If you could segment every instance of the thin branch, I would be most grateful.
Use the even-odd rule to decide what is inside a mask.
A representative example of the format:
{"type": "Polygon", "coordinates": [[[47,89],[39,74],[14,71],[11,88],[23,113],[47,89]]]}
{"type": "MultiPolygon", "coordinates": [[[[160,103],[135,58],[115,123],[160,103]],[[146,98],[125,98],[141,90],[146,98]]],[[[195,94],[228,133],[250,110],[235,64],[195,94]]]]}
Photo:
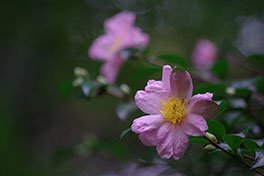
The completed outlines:
{"type": "MultiPolygon", "coordinates": [[[[235,155],[232,153],[226,150],[218,144],[217,143],[213,141],[209,138],[206,136],[204,136],[212,145],[221,150],[230,156],[236,159],[240,162],[245,165],[251,169],[251,165],[246,162],[240,158],[236,155],[235,155]]],[[[264,176],[264,173],[263,173],[260,171],[256,169],[252,169],[252,170],[261,175],[264,176]]]]}

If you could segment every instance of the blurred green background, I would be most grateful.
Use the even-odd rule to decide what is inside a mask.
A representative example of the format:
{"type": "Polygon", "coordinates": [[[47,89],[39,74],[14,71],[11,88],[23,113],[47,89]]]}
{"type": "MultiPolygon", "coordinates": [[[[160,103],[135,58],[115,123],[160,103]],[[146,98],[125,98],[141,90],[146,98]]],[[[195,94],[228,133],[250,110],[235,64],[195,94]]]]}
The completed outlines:
{"type": "MultiPolygon", "coordinates": [[[[152,54],[175,53],[189,58],[197,40],[201,38],[207,38],[215,42],[221,53],[241,53],[245,55],[264,51],[261,42],[257,43],[257,47],[243,46],[247,41],[242,30],[248,21],[256,21],[263,25],[264,13],[264,0],[258,0],[197,0],[177,0],[173,1],[165,0],[83,0],[79,1],[57,0],[34,0],[20,1],[2,1],[0,8],[1,29],[0,27],[0,48],[1,54],[0,85],[0,175],[6,176],[89,175],[100,175],[106,173],[117,173],[133,161],[138,161],[139,157],[147,159],[156,149],[143,146],[138,140],[136,134],[129,134],[121,141],[119,140],[121,132],[130,126],[131,119],[140,116],[139,112],[126,121],[120,121],[115,112],[115,108],[121,101],[106,95],[90,101],[78,98],[74,93],[68,93],[69,86],[74,78],[73,70],[77,65],[86,68],[94,79],[98,76],[100,64],[89,59],[87,52],[94,39],[103,33],[103,20],[125,9],[137,13],[136,25],[151,36],[149,48],[152,54]],[[92,152],[84,150],[86,145],[97,149],[92,152]],[[259,48],[256,52],[253,48],[259,48]]],[[[185,157],[175,164],[177,171],[187,175],[198,175],[202,173],[206,175],[214,175],[213,170],[216,162],[213,157],[204,158],[201,147],[195,146],[192,153],[187,153],[185,157]],[[202,160],[210,161],[205,165],[197,164],[202,160]]],[[[140,79],[133,77],[137,63],[126,63],[122,69],[118,80],[119,84],[124,82],[130,86],[133,94],[137,89],[142,89],[151,76],[140,79]]],[[[252,73],[242,73],[234,73],[233,77],[250,77],[252,73]]],[[[262,37],[256,37],[264,40],[264,31],[254,32],[262,37]]],[[[155,78],[161,78],[158,73],[155,78]]]]}

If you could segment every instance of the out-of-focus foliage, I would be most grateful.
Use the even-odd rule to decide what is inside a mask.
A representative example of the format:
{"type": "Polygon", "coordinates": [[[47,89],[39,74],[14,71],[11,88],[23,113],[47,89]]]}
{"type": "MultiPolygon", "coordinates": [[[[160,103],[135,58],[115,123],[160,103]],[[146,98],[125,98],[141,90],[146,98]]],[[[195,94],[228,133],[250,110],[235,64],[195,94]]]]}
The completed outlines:
{"type": "Polygon", "coordinates": [[[154,148],[143,146],[134,133],[128,131],[133,119],[142,115],[132,103],[125,103],[107,94],[108,85],[99,77],[101,63],[93,61],[88,57],[87,51],[94,39],[103,33],[103,20],[125,9],[137,13],[136,25],[151,36],[148,50],[143,53],[146,57],[144,62],[132,57],[122,66],[114,91],[118,94],[125,94],[125,98],[133,97],[134,93],[145,86],[147,80],[152,79],[160,80],[161,67],[153,64],[153,56],[158,60],[190,71],[194,81],[194,94],[209,92],[214,93],[214,100],[220,102],[220,111],[214,120],[208,121],[208,132],[215,136],[219,145],[250,163],[253,169],[263,167],[264,116],[263,39],[263,0],[251,1],[247,0],[239,1],[183,1],[112,0],[108,1],[85,0],[81,1],[29,0],[27,1],[4,1],[0,8],[2,26],[0,30],[1,39],[0,44],[1,57],[0,66],[0,156],[1,160],[0,175],[40,176],[97,175],[109,174],[126,175],[135,173],[144,174],[155,171],[153,167],[157,166],[158,170],[156,173],[186,175],[254,175],[254,173],[217,149],[202,150],[209,143],[202,137],[190,137],[190,145],[188,151],[180,161],[168,160],[164,167],[164,161],[160,161],[154,148]],[[190,60],[195,43],[202,37],[212,40],[219,49],[219,60],[207,71],[196,69],[190,60]],[[89,71],[89,76],[77,76],[72,72],[78,65],[89,71]],[[124,82],[129,86],[130,92],[126,94],[121,86],[124,82]],[[255,162],[245,158],[245,154],[252,156],[255,162]],[[124,172],[128,168],[132,168],[130,173],[124,172]],[[249,128],[247,134],[242,131],[249,128]]]}

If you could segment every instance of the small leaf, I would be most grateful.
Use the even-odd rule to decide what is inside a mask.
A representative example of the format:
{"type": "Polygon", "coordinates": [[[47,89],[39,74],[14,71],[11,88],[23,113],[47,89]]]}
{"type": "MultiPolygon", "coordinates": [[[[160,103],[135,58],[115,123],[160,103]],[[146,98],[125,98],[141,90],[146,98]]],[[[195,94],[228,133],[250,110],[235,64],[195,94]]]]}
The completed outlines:
{"type": "Polygon", "coordinates": [[[167,63],[175,64],[175,65],[186,68],[189,67],[189,63],[188,63],[187,59],[184,58],[184,57],[173,54],[164,54],[159,56],[158,55],[158,59],[165,61],[167,63]]]}
{"type": "Polygon", "coordinates": [[[235,135],[227,135],[223,136],[223,138],[224,142],[228,144],[231,148],[234,153],[237,153],[237,150],[239,147],[243,138],[235,135]]]}
{"type": "Polygon", "coordinates": [[[126,128],[128,129],[123,130],[120,136],[120,140],[129,132],[131,131],[131,128],[126,128]]]}
{"type": "Polygon", "coordinates": [[[213,134],[217,137],[218,140],[222,140],[220,139],[225,135],[226,131],[225,133],[225,128],[222,124],[222,123],[219,122],[214,120],[208,120],[207,122],[208,128],[207,132],[209,132],[213,134]]]}
{"type": "Polygon", "coordinates": [[[124,120],[137,109],[136,105],[133,103],[124,103],[126,104],[122,104],[117,107],[116,112],[118,117],[122,120],[124,120]]]}
{"type": "Polygon", "coordinates": [[[228,60],[226,58],[222,58],[217,61],[215,63],[212,67],[211,69],[212,73],[213,73],[220,78],[223,79],[227,76],[228,70],[228,60]]]}
{"type": "Polygon", "coordinates": [[[189,136],[189,142],[190,144],[195,143],[203,143],[207,144],[208,142],[204,137],[200,136],[189,136]]]}
{"type": "Polygon", "coordinates": [[[138,80],[140,80],[153,75],[153,74],[160,73],[162,71],[162,67],[156,66],[157,65],[145,64],[140,64],[142,65],[138,65],[135,69],[133,73],[133,79],[137,81],[138,80]]]}
{"type": "Polygon", "coordinates": [[[255,155],[255,151],[258,146],[253,140],[247,139],[243,141],[242,140],[243,145],[247,148],[248,148],[249,151],[251,155],[255,155]]]}
{"type": "Polygon", "coordinates": [[[219,106],[219,111],[216,115],[215,118],[221,115],[227,108],[227,101],[225,100],[220,101],[219,103],[217,103],[219,106]]]}
{"type": "Polygon", "coordinates": [[[257,149],[256,152],[255,162],[253,164],[251,168],[254,169],[255,168],[264,166],[264,150],[262,149],[257,149]]]}

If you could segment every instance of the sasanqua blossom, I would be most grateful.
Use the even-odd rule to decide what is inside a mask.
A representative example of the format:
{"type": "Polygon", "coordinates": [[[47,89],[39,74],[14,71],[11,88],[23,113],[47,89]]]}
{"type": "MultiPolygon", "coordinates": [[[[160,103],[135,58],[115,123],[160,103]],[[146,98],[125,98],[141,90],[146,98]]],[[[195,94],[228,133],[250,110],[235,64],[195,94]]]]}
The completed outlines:
{"type": "Polygon", "coordinates": [[[143,116],[134,120],[132,126],[132,131],[139,134],[139,138],[144,145],[151,146],[155,146],[161,158],[170,158],[172,157],[176,160],[180,159],[184,154],[188,145],[189,136],[203,136],[208,128],[206,120],[212,118],[218,111],[218,105],[212,101],[212,93],[199,94],[192,96],[193,87],[191,78],[188,72],[175,69],[173,72],[171,66],[165,65],[163,69],[162,81],[149,80],[147,85],[144,91],[138,91],[135,96],[136,105],[145,113],[150,115],[143,116]]]}
{"type": "Polygon", "coordinates": [[[147,34],[141,32],[140,28],[134,26],[135,14],[125,11],[124,11],[108,19],[104,23],[105,33],[96,39],[89,50],[89,55],[92,59],[105,61],[101,70],[101,74],[107,79],[108,83],[112,83],[116,81],[115,80],[120,68],[123,63],[125,58],[122,58],[121,53],[122,50],[128,48],[140,47],[144,47],[149,43],[149,38],[147,34]]]}
{"type": "Polygon", "coordinates": [[[215,44],[211,41],[207,39],[200,39],[197,43],[194,49],[192,56],[192,61],[194,65],[198,68],[203,70],[207,70],[210,69],[211,65],[213,65],[217,59],[218,51],[218,50],[215,44]]]}

